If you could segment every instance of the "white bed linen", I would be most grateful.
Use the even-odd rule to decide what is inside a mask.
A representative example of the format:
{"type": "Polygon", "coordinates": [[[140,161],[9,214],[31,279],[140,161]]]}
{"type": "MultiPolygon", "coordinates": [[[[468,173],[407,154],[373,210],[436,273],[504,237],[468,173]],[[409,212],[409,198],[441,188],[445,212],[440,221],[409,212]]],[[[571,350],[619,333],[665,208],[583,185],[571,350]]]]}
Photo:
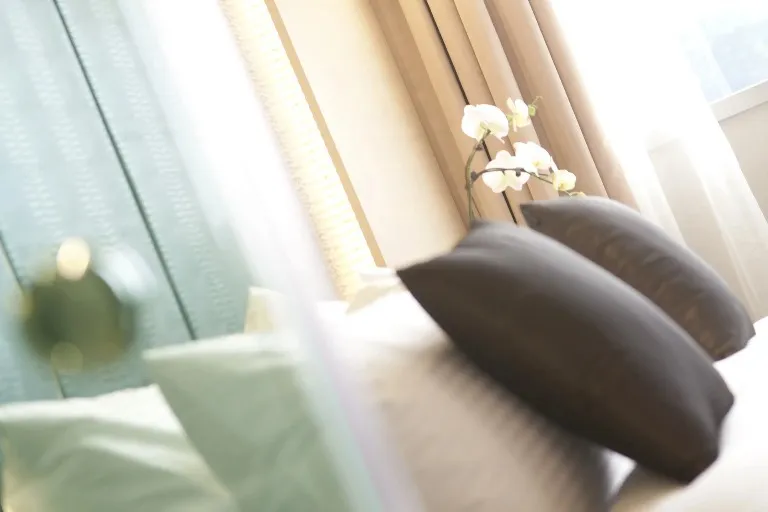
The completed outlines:
{"type": "MultiPolygon", "coordinates": [[[[443,332],[403,286],[395,273],[382,271],[370,276],[363,276],[364,290],[350,303],[349,314],[321,304],[318,314],[332,330],[334,347],[378,411],[404,464],[422,496],[427,510],[443,512],[497,512],[501,510],[548,512],[600,512],[608,510],[615,491],[634,466],[632,461],[569,435],[488,380],[458,355],[443,332]]],[[[263,318],[261,312],[272,310],[267,303],[275,295],[254,293],[250,304],[254,319],[263,318]]],[[[264,324],[251,323],[250,329],[263,332],[273,324],[268,318],[264,324]]]]}
{"type": "Polygon", "coordinates": [[[126,390],[92,398],[80,398],[47,402],[30,402],[7,405],[0,408],[0,436],[3,452],[3,508],[10,512],[236,512],[235,503],[188,441],[178,421],[155,386],[126,390]]]}
{"type": "Polygon", "coordinates": [[[717,363],[716,366],[725,379],[736,398],[734,407],[726,418],[721,439],[721,452],[717,461],[690,485],[682,485],[638,467],[629,477],[622,488],[614,508],[614,512],[763,512],[768,511],[768,317],[755,323],[757,333],[745,349],[717,363]]]}
{"type": "MultiPolygon", "coordinates": [[[[334,347],[378,411],[404,464],[423,499],[426,510],[444,512],[497,512],[505,510],[547,512],[600,512],[608,509],[613,493],[617,460],[611,453],[565,432],[484,377],[457,353],[443,332],[407,291],[391,290],[346,317],[334,316],[325,320],[335,324],[334,347]]],[[[619,474],[627,463],[618,462],[619,474]]]]}

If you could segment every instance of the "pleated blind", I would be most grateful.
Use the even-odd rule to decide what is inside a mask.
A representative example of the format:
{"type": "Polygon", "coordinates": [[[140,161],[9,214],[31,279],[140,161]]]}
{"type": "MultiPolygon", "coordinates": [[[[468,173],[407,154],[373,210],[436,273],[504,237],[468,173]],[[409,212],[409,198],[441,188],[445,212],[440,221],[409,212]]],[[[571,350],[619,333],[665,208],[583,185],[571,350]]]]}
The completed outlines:
{"type": "Polygon", "coordinates": [[[350,187],[345,184],[326,144],[270,12],[264,0],[220,0],[220,4],[229,22],[254,85],[274,126],[299,196],[309,213],[330,273],[340,296],[349,299],[359,288],[358,269],[374,266],[372,238],[364,236],[367,230],[365,219],[356,215],[356,199],[350,187]]]}

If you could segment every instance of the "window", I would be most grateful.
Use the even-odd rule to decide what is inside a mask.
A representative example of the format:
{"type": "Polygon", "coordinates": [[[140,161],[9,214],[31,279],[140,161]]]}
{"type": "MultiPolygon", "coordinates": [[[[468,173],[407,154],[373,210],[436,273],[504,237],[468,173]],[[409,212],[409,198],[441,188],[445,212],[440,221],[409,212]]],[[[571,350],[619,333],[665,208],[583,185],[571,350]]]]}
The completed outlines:
{"type": "Polygon", "coordinates": [[[687,23],[682,28],[682,37],[686,52],[701,83],[707,98],[712,102],[716,101],[768,80],[768,1],[762,0],[678,0],[687,23]]]}

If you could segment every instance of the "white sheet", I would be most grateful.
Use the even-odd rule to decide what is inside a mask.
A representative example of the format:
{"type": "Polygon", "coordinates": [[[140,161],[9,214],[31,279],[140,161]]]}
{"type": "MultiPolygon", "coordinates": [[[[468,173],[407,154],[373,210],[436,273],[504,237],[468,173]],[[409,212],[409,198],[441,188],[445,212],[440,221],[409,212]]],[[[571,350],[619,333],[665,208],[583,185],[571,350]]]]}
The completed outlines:
{"type": "Polygon", "coordinates": [[[725,421],[721,441],[721,452],[717,462],[690,485],[682,485],[639,468],[628,478],[619,495],[613,512],[768,512],[768,317],[755,323],[757,333],[745,349],[724,360],[717,362],[716,366],[736,397],[735,404],[725,421]]]}
{"type": "Polygon", "coordinates": [[[3,508],[8,512],[233,512],[237,509],[232,499],[188,441],[178,421],[155,386],[125,390],[93,398],[82,398],[44,402],[17,403],[0,407],[0,435],[3,451],[3,508]]]}
{"type": "Polygon", "coordinates": [[[408,472],[421,493],[427,510],[438,512],[501,512],[505,510],[527,512],[604,512],[609,505],[613,483],[611,453],[563,431],[477,371],[455,351],[442,331],[407,291],[394,290],[349,315],[336,326],[335,347],[380,413],[408,472]]]}

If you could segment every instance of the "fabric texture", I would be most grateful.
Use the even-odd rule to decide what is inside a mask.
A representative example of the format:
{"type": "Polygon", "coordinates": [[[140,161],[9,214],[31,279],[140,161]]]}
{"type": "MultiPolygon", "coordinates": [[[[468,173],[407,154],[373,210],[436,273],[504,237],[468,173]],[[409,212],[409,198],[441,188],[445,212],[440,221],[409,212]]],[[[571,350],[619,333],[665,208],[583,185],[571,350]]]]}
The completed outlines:
{"type": "MultiPolygon", "coordinates": [[[[559,34],[566,42],[604,134],[599,143],[615,151],[642,214],[662,226],[672,236],[682,240],[718,271],[750,311],[753,321],[768,315],[768,267],[764,264],[768,249],[768,224],[734,151],[701,87],[701,75],[693,72],[692,64],[705,69],[718,62],[711,53],[720,51],[720,44],[710,45],[702,33],[702,18],[696,14],[710,11],[710,6],[743,16],[762,2],[745,2],[732,7],[726,2],[719,3],[655,0],[617,2],[613,0],[530,0],[538,19],[554,14],[559,34]]],[[[715,68],[704,81],[722,78],[715,68]]]]}
{"type": "Polygon", "coordinates": [[[506,223],[478,223],[452,253],[398,271],[406,287],[451,338],[457,347],[488,375],[565,428],[627,456],[667,476],[689,482],[717,460],[720,423],[733,404],[733,396],[711,364],[711,359],[682,329],[649,300],[606,271],[561,244],[531,230],[506,223]]]}
{"type": "MultiPolygon", "coordinates": [[[[256,287],[250,287],[249,292],[248,304],[244,329],[244,333],[273,332],[288,326],[290,321],[290,302],[284,294],[271,289],[256,287]]],[[[325,317],[343,316],[349,306],[346,301],[320,301],[316,303],[320,314],[325,317]]]]}
{"type": "Polygon", "coordinates": [[[146,352],[149,369],[193,444],[222,483],[234,496],[241,510],[282,510],[286,511],[325,510],[338,512],[380,509],[366,472],[359,464],[356,454],[348,449],[349,438],[335,444],[333,432],[344,432],[340,425],[329,423],[329,406],[320,407],[310,391],[315,389],[298,345],[289,338],[274,334],[259,337],[246,335],[197,343],[183,348],[146,352]]]}
{"type": "MultiPolygon", "coordinates": [[[[470,143],[459,129],[464,104],[491,104],[503,107],[508,97],[531,101],[537,96],[544,97],[533,124],[509,135],[509,143],[488,139],[489,157],[502,149],[510,150],[513,142],[531,141],[539,143],[551,151],[559,167],[569,169],[577,175],[580,189],[592,195],[610,196],[634,207],[635,200],[612,147],[604,144],[605,136],[571,58],[569,45],[559,34],[556,18],[545,2],[491,0],[483,2],[461,0],[414,2],[410,0],[374,0],[372,4],[436,154],[460,212],[467,211],[463,166],[470,143]]],[[[479,212],[484,219],[509,220],[510,210],[501,195],[480,186],[474,189],[473,195],[479,212]]],[[[530,180],[522,192],[504,192],[517,219],[522,221],[518,205],[530,200],[556,197],[556,191],[537,180],[530,180]]],[[[479,154],[475,160],[477,172],[488,163],[487,155],[479,154]]]]}
{"type": "MultiPolygon", "coordinates": [[[[0,75],[0,165],[5,171],[0,192],[0,230],[9,269],[23,285],[38,274],[42,263],[51,261],[56,246],[69,236],[80,236],[97,248],[129,246],[139,254],[156,278],[155,293],[146,299],[142,323],[138,326],[137,341],[120,362],[85,375],[65,375],[60,378],[65,396],[89,396],[147,383],[141,359],[142,348],[189,340],[191,335],[162,264],[161,257],[151,238],[151,227],[146,225],[118,160],[116,150],[109,138],[57,8],[52,2],[32,3],[21,0],[3,2],[0,12],[0,63],[19,72],[0,75]]],[[[27,361],[23,350],[12,349],[5,351],[28,371],[37,373],[34,362],[27,361]]],[[[18,331],[7,331],[2,343],[23,344],[18,331]]],[[[14,293],[15,286],[4,280],[1,284],[0,295],[7,297],[14,293]]],[[[4,396],[2,400],[31,399],[35,396],[4,396]]],[[[170,150],[164,143],[154,140],[151,145],[170,150]]],[[[187,246],[172,247],[184,255],[187,246]]],[[[127,95],[134,99],[137,93],[132,89],[127,95]]],[[[125,100],[121,106],[134,102],[125,100]]],[[[100,3],[102,9],[110,7],[100,3]]]]}
{"type": "Polygon", "coordinates": [[[332,330],[335,350],[351,370],[359,386],[363,388],[387,428],[395,449],[423,499],[425,510],[447,512],[497,512],[503,510],[547,512],[598,512],[607,510],[614,486],[626,475],[627,463],[608,451],[561,429],[479,371],[451,344],[446,335],[407,291],[401,289],[386,295],[349,315],[332,330]]]}
{"type": "Polygon", "coordinates": [[[404,290],[402,283],[395,270],[390,268],[380,268],[376,268],[364,270],[360,272],[360,278],[362,285],[357,294],[350,300],[347,312],[353,312],[363,308],[373,303],[380,298],[388,294],[404,290]]]}
{"type": "MultiPolygon", "coordinates": [[[[373,0],[372,4],[460,212],[468,211],[462,168],[470,145],[459,129],[464,104],[486,103],[503,107],[508,96],[531,101],[537,96],[543,97],[533,124],[510,135],[510,142],[528,140],[540,143],[552,153],[559,167],[576,173],[578,189],[590,195],[610,197],[639,210],[644,216],[663,227],[670,236],[684,242],[718,271],[747,308],[753,321],[768,314],[768,270],[763,259],[768,250],[768,223],[695,75],[686,53],[702,45],[697,22],[686,2],[590,0],[576,2],[564,0],[426,0],[373,0]]],[[[508,220],[510,209],[521,222],[520,203],[554,197],[552,188],[532,179],[522,192],[505,191],[506,199],[480,185],[472,192],[481,219],[508,220]]],[[[489,140],[486,151],[475,158],[476,172],[509,143],[489,140]]],[[[708,55],[698,55],[699,65],[715,61],[708,55]]]]}
{"type": "Polygon", "coordinates": [[[681,326],[715,359],[720,359],[742,349],[755,333],[754,328],[746,309],[719,275],[705,262],[691,251],[670,237],[660,228],[622,204],[601,198],[563,198],[524,204],[521,208],[529,226],[569,247],[610,272],[646,296],[681,326]]]}
{"type": "MultiPolygon", "coordinates": [[[[630,461],[565,432],[475,369],[450,343],[447,337],[394,275],[384,269],[361,276],[365,284],[358,293],[365,300],[351,299],[361,307],[343,317],[325,308],[317,311],[332,335],[332,347],[352,375],[354,384],[365,392],[374,412],[384,423],[392,444],[388,449],[397,452],[408,475],[416,486],[426,510],[494,512],[510,508],[543,512],[561,512],[565,503],[572,512],[599,512],[607,509],[611,497],[633,466],[630,461]],[[391,289],[374,297],[384,282],[393,284],[391,289]]],[[[264,324],[253,324],[254,330],[265,331],[275,323],[267,318],[264,324]]]]}
{"type": "Polygon", "coordinates": [[[271,332],[277,330],[281,322],[285,323],[285,316],[288,305],[284,295],[276,291],[259,287],[250,287],[248,294],[248,303],[245,321],[244,332],[271,332]]]}
{"type": "Polygon", "coordinates": [[[0,434],[3,450],[3,506],[6,511],[58,512],[63,511],[98,512],[132,512],[137,510],[179,512],[234,512],[238,510],[224,487],[220,484],[188,441],[181,427],[157,388],[153,387],[121,391],[95,398],[13,404],[0,408],[0,434]]]}
{"type": "Polygon", "coordinates": [[[768,429],[768,409],[764,406],[768,400],[768,374],[765,369],[768,364],[768,324],[765,319],[756,323],[757,335],[744,350],[717,363],[717,367],[736,397],[735,405],[725,420],[722,433],[721,452],[719,459],[692,484],[684,486],[644,469],[638,468],[625,483],[620,492],[613,512],[692,512],[759,511],[768,510],[768,494],[765,489],[765,476],[768,472],[768,441],[765,434],[768,429]]]}
{"type": "MultiPolygon", "coordinates": [[[[154,62],[148,61],[142,53],[143,45],[155,43],[154,27],[145,22],[138,31],[121,7],[122,1],[92,3],[75,0],[60,0],[52,10],[59,10],[82,67],[81,71],[76,60],[69,65],[84,75],[82,89],[90,87],[109,130],[109,142],[114,145],[116,174],[131,187],[130,192],[141,207],[141,217],[128,221],[110,194],[98,199],[83,189],[77,190],[87,200],[83,209],[87,212],[100,203],[115,211],[113,219],[104,223],[118,234],[134,225],[147,227],[154,239],[153,243],[166,268],[156,277],[168,279],[173,287],[173,296],[182,312],[193,340],[238,332],[242,326],[245,303],[243,283],[252,281],[248,257],[231,237],[232,226],[220,220],[221,209],[213,209],[209,205],[225,203],[228,197],[212,194],[210,188],[202,191],[195,179],[195,170],[188,165],[190,148],[179,143],[178,132],[168,114],[167,99],[159,92],[152,68],[154,62]]],[[[199,25],[197,34],[210,41],[214,36],[214,19],[199,25]]],[[[159,337],[167,336],[167,341],[178,341],[175,336],[158,329],[159,337]]],[[[103,166],[93,164],[95,175],[107,174],[103,166]]],[[[121,234],[103,244],[122,243],[121,234]]],[[[218,170],[207,164],[204,171],[215,174],[218,170]]],[[[162,51],[154,44],[155,55],[159,57],[162,51]]],[[[109,194],[119,187],[113,185],[105,191],[109,194]]],[[[213,144],[206,140],[206,148],[213,144]]]]}

